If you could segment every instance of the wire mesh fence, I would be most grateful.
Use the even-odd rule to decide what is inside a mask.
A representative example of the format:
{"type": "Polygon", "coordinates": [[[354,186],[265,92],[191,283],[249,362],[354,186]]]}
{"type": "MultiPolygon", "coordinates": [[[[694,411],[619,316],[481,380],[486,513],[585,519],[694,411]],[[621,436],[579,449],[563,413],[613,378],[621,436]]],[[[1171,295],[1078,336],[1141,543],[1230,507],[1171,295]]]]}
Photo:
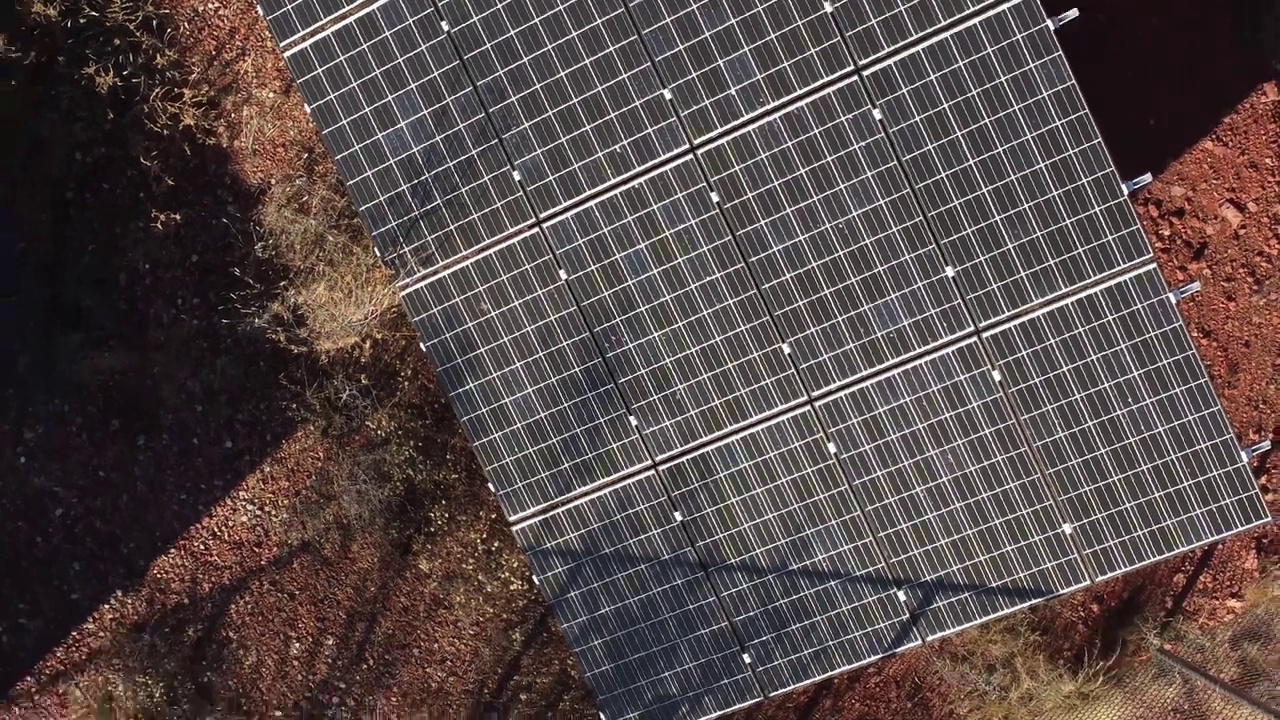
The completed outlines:
{"type": "MultiPolygon", "coordinates": [[[[1190,619],[1168,619],[1159,626],[1135,626],[1122,630],[1123,639],[1105,646],[1107,655],[1069,659],[1062,656],[1062,646],[1032,613],[1020,613],[973,629],[932,646],[922,669],[946,708],[943,716],[973,720],[1280,720],[1280,572],[1272,570],[1240,600],[1213,599],[1216,610],[1236,612],[1232,620],[1209,626],[1190,619]]],[[[1173,607],[1180,608],[1189,595],[1180,594],[1173,607]]],[[[1208,595],[1198,595],[1198,605],[1204,608],[1208,595]]]]}
{"type": "Polygon", "coordinates": [[[1055,720],[1280,720],[1280,595],[1269,591],[1233,620],[1208,630],[1186,622],[1173,624],[1163,634],[1150,636],[1117,668],[1110,670],[1083,702],[1071,710],[1050,715],[1055,720]]]}

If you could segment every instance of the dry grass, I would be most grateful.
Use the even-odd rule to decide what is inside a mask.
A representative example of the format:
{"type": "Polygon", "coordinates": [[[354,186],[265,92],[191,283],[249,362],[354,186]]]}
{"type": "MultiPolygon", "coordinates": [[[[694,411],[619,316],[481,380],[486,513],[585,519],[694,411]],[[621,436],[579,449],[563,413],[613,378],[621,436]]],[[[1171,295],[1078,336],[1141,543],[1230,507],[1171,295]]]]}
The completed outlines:
{"type": "Polygon", "coordinates": [[[1030,615],[1024,612],[976,627],[938,645],[934,663],[954,695],[953,708],[959,716],[976,720],[1008,720],[1032,717],[1051,717],[1086,707],[1103,694],[1108,676],[1109,661],[1101,659],[1085,663],[1083,668],[1066,668],[1049,656],[1044,640],[1030,615]]]}
{"type": "Polygon", "coordinates": [[[1078,668],[1065,667],[1051,658],[1030,614],[1025,612],[972,629],[936,646],[935,670],[945,681],[954,699],[953,710],[959,717],[980,720],[1142,720],[1173,718],[1192,720],[1235,720],[1250,716],[1241,707],[1150,655],[1150,648],[1158,644],[1231,684],[1274,699],[1280,692],[1274,685],[1274,669],[1280,661],[1280,575],[1272,568],[1245,596],[1239,617],[1221,627],[1205,629],[1184,623],[1175,624],[1162,639],[1145,627],[1134,627],[1116,657],[1095,658],[1078,668]]]}
{"type": "Polygon", "coordinates": [[[77,72],[83,83],[108,100],[116,113],[138,115],[147,127],[161,137],[195,137],[206,142],[214,137],[214,127],[208,110],[214,99],[210,90],[187,75],[163,25],[163,16],[152,0],[33,0],[25,9],[26,20],[46,42],[56,43],[59,62],[77,72]]]}
{"type": "Polygon", "coordinates": [[[261,232],[254,249],[260,256],[271,259],[286,269],[289,275],[281,287],[280,299],[268,309],[269,316],[260,320],[274,329],[277,339],[295,350],[312,350],[326,357],[373,338],[380,332],[380,318],[396,306],[397,298],[389,273],[378,263],[347,197],[337,185],[302,176],[291,182],[275,185],[264,199],[258,219],[261,232]]]}

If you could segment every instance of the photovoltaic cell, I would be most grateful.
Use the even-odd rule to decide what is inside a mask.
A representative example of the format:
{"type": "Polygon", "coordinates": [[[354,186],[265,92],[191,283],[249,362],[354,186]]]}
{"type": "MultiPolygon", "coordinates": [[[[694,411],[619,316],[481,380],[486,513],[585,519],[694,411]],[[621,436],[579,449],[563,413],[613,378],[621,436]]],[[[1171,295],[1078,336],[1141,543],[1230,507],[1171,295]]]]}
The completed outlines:
{"type": "Polygon", "coordinates": [[[767,694],[854,666],[918,642],[890,575],[881,564],[850,490],[829,452],[811,413],[807,410],[770,423],[660,469],[695,544],[735,624],[747,642],[754,667],[767,694]]]}
{"type": "Polygon", "coordinates": [[[1099,577],[1106,577],[1269,520],[1269,515],[1160,273],[1153,266],[1001,329],[986,338],[1007,385],[1088,560],[1099,577]]]}
{"type": "Polygon", "coordinates": [[[1151,251],[1038,1],[1023,0],[953,31],[868,73],[868,86],[942,246],[945,259],[956,268],[958,282],[979,323],[987,323],[1149,257],[1151,251]]]}
{"type": "Polygon", "coordinates": [[[326,21],[358,4],[357,0],[258,0],[259,7],[270,31],[278,45],[282,45],[298,37],[307,31],[318,26],[326,21]]]}
{"type": "Polygon", "coordinates": [[[687,143],[645,51],[620,0],[508,1],[442,0],[438,3],[464,56],[464,60],[518,170],[536,212],[543,215],[611,181],[675,153],[687,143]]]}
{"type": "Polygon", "coordinates": [[[652,450],[659,458],[803,399],[802,390],[749,275],[693,161],[688,159],[603,197],[547,227],[547,233],[588,320],[652,450]]]}
{"type": "Polygon", "coordinates": [[[822,2],[814,0],[758,0],[731,4],[719,0],[631,0],[630,8],[657,67],[661,79],[670,85],[673,99],[695,141],[795,95],[852,66],[851,59],[822,2]]]}
{"type": "Polygon", "coordinates": [[[881,132],[859,81],[850,81],[708,148],[701,154],[729,220],[796,359],[804,384],[814,394],[953,337],[971,326],[886,137],[881,132]]]}
{"type": "Polygon", "coordinates": [[[286,54],[287,64],[383,260],[404,280],[444,261],[531,223],[533,218],[480,103],[434,12],[407,5],[405,0],[386,0],[286,54]]]}
{"type": "Polygon", "coordinates": [[[885,554],[889,573],[904,589],[924,637],[932,638],[1086,584],[1088,578],[1070,543],[1051,496],[1030,455],[978,345],[970,341],[858,386],[818,405],[864,507],[867,524],[885,554]]]}
{"type": "Polygon", "coordinates": [[[566,495],[638,468],[647,458],[629,421],[621,400],[543,241],[534,231],[408,291],[403,300],[418,331],[426,340],[426,350],[508,517],[525,513],[566,495]]]}
{"type": "Polygon", "coordinates": [[[610,720],[635,716],[700,719],[760,698],[760,693],[742,657],[742,651],[653,473],[646,475],[513,529],[518,542],[527,554],[533,572],[555,612],[565,636],[584,669],[587,682],[595,692],[602,715],[610,720]]]}
{"type": "Polygon", "coordinates": [[[986,4],[990,0],[837,0],[834,6],[835,16],[846,33],[858,61],[864,62],[905,44],[986,4]]]}

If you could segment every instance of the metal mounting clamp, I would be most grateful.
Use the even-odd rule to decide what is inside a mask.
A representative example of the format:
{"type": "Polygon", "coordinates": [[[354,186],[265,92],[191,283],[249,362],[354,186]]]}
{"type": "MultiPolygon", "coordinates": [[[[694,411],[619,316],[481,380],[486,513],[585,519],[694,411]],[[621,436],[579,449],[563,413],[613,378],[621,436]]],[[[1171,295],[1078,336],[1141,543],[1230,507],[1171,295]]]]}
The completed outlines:
{"type": "Polygon", "coordinates": [[[1260,442],[1248,448],[1243,449],[1241,452],[1243,459],[1247,462],[1259,455],[1266,452],[1271,449],[1273,444],[1271,440],[1267,439],[1260,442]]]}
{"type": "Polygon", "coordinates": [[[1048,19],[1049,27],[1054,30],[1071,21],[1079,17],[1080,13],[1079,8],[1072,8],[1061,14],[1048,19]]]}
{"type": "Polygon", "coordinates": [[[1186,297],[1199,291],[1203,285],[1198,281],[1193,281],[1187,285],[1175,290],[1171,291],[1170,296],[1176,302],[1186,297]]]}
{"type": "Polygon", "coordinates": [[[1126,195],[1130,195],[1137,190],[1149,184],[1153,181],[1153,175],[1149,172],[1138,177],[1123,183],[1122,187],[1126,195]]]}

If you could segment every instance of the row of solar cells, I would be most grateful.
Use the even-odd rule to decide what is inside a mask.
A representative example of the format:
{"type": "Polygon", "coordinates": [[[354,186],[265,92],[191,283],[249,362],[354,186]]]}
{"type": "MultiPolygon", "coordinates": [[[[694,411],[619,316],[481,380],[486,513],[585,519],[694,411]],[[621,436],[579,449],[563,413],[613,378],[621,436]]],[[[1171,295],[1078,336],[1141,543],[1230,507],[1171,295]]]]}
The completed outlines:
{"type": "Polygon", "coordinates": [[[1160,276],[1150,267],[1000,329],[941,351],[816,404],[749,430],[514,528],[608,718],[711,716],[1255,525],[1269,518],[1160,276]],[[1020,436],[1018,417],[1024,421],[1030,444],[1020,436]]]}
{"type": "MultiPolygon", "coordinates": [[[[829,13],[821,0],[771,0],[728,9],[723,2],[589,0],[484,2],[441,0],[437,3],[384,0],[286,52],[286,60],[384,260],[405,280],[552,215],[593,192],[693,147],[815,85],[853,71],[855,60],[877,55],[981,4],[972,0],[895,0],[836,2],[829,13]],[[849,45],[842,41],[838,26],[849,30],[849,45]]],[[[1002,169],[977,166],[948,186],[933,187],[954,149],[936,134],[974,117],[969,111],[1011,115],[966,142],[972,152],[991,151],[1021,137],[1018,115],[1052,105],[1064,118],[1084,114],[1079,98],[1057,89],[1067,84],[1068,70],[1043,38],[1027,37],[1023,21],[1044,24],[1038,9],[1031,8],[997,31],[1008,37],[966,39],[995,49],[988,61],[961,68],[961,49],[943,46],[873,74],[870,86],[898,141],[911,151],[910,170],[936,207],[925,208],[947,227],[970,208],[961,201],[966,183],[988,181],[1002,169]],[[1032,46],[1041,61],[1010,86],[987,86],[1000,75],[1008,41],[1032,46]],[[921,83],[930,74],[946,71],[947,78],[921,83]],[[962,104],[943,114],[949,96],[962,104]]],[[[319,18],[298,21],[299,14],[335,12],[308,0],[264,5],[269,23],[279,38],[289,38],[319,18]]],[[[1062,126],[1012,158],[1062,157],[1076,134],[1090,135],[1086,115],[1080,128],[1062,126]]],[[[1066,174],[1102,171],[1106,160],[1099,149],[1082,154],[1066,174]]],[[[978,247],[957,260],[981,261],[986,254],[978,247]]],[[[978,286],[986,276],[982,266],[968,273],[978,286]]],[[[983,204],[1017,198],[994,196],[983,204]]],[[[1088,184],[1076,192],[1100,192],[1088,184]]]]}
{"type": "Polygon", "coordinates": [[[1034,0],[1027,0],[873,73],[864,83],[877,88],[889,134],[885,134],[859,78],[852,78],[544,224],[539,229],[410,288],[404,296],[435,365],[508,513],[514,517],[633,470],[649,458],[659,461],[960,337],[1016,312],[1150,257],[1143,235],[1034,0]],[[1010,74],[980,72],[1002,52],[1023,53],[1010,74]],[[955,46],[982,49],[981,39],[1001,40],[959,66],[955,46]],[[907,68],[933,65],[935,56],[950,59],[925,81],[907,68]],[[963,100],[982,96],[984,113],[967,114],[963,100]],[[923,214],[910,189],[913,182],[921,192],[923,214]],[[909,171],[895,161],[893,137],[909,171]]]}

